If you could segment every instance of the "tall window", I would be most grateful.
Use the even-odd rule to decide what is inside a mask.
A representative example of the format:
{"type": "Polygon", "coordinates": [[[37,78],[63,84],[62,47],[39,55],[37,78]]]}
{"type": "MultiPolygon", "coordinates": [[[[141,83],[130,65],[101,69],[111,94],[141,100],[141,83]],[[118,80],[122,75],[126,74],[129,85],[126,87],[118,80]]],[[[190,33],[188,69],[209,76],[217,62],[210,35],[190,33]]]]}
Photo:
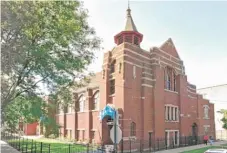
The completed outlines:
{"type": "Polygon", "coordinates": [[[115,68],[116,60],[115,60],[111,63],[110,68],[110,73],[114,73],[115,72],[115,68]]]}
{"type": "Polygon", "coordinates": [[[79,99],[79,112],[84,112],[85,104],[85,97],[86,96],[82,95],[81,96],[79,99]]]}
{"type": "Polygon", "coordinates": [[[209,106],[208,105],[204,105],[204,118],[207,119],[209,118],[209,106]]]}
{"type": "Polygon", "coordinates": [[[165,89],[170,90],[176,91],[176,75],[173,69],[168,67],[165,69],[165,89]]]}
{"type": "Polygon", "coordinates": [[[178,110],[179,109],[175,108],[175,120],[178,120],[178,110]]]}
{"type": "Polygon", "coordinates": [[[136,123],[134,122],[131,123],[130,135],[132,136],[136,136],[136,123]]]}
{"type": "Polygon", "coordinates": [[[93,99],[93,108],[91,109],[95,110],[98,110],[99,100],[100,100],[99,95],[99,91],[98,91],[94,94],[93,99]]]}
{"type": "Polygon", "coordinates": [[[72,113],[73,109],[73,108],[72,104],[68,104],[67,108],[66,109],[66,113],[72,113]]]}
{"type": "Polygon", "coordinates": [[[133,65],[133,77],[135,80],[136,76],[136,67],[137,66],[133,65]]]}
{"type": "Polygon", "coordinates": [[[171,73],[170,69],[167,69],[166,76],[166,89],[171,90],[171,73]]]}
{"type": "Polygon", "coordinates": [[[173,77],[173,90],[176,91],[176,76],[174,72],[173,77]]]}
{"type": "Polygon", "coordinates": [[[178,112],[178,107],[176,106],[167,106],[169,105],[165,106],[165,120],[168,121],[178,121],[179,120],[178,115],[179,115],[178,112]]]}
{"type": "Polygon", "coordinates": [[[113,79],[114,80],[110,80],[110,93],[111,95],[115,93],[115,80],[113,79]]]}

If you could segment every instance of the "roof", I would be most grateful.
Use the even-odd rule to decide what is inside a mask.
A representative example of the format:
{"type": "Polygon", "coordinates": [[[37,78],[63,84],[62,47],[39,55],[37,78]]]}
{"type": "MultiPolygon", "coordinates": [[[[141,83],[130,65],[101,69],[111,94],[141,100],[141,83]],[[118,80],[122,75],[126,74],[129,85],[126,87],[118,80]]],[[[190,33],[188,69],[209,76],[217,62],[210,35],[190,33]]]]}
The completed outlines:
{"type": "Polygon", "coordinates": [[[127,18],[125,27],[124,31],[133,31],[138,32],[136,27],[133,21],[131,14],[131,10],[129,7],[127,10],[127,18]]]}
{"type": "Polygon", "coordinates": [[[164,42],[159,48],[169,54],[179,59],[180,59],[180,58],[177,51],[175,46],[171,38],[170,38],[164,42]]]}
{"type": "Polygon", "coordinates": [[[74,92],[80,92],[84,91],[88,88],[94,88],[99,87],[99,85],[101,81],[100,78],[101,80],[101,72],[96,73],[94,76],[93,76],[88,84],[81,88],[79,88],[74,92]]]}

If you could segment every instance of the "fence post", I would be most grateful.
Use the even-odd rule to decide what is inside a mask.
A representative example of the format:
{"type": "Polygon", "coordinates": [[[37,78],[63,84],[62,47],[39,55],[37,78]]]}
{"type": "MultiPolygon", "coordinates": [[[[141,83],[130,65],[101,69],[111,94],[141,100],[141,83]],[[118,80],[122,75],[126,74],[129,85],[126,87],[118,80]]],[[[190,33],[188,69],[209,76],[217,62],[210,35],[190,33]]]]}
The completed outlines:
{"type": "Polygon", "coordinates": [[[20,136],[19,138],[19,152],[20,150],[20,136]]]}
{"type": "MultiPolygon", "coordinates": [[[[49,144],[48,148],[49,146],[48,151],[49,149],[48,153],[50,153],[50,145],[52,144],[49,144]]],[[[69,152],[70,153],[70,149],[69,152]]],[[[70,147],[70,146],[69,145],[69,147],[70,147]]]]}
{"type": "Polygon", "coordinates": [[[42,153],[42,146],[43,148],[42,143],[41,141],[40,149],[40,153],[42,153]]]}
{"type": "Polygon", "coordinates": [[[159,139],[157,139],[158,143],[158,151],[159,149],[159,139]]]}
{"type": "Polygon", "coordinates": [[[31,153],[33,152],[33,140],[32,138],[31,149],[31,153]]]}
{"type": "Polygon", "coordinates": [[[130,153],[131,153],[131,136],[129,139],[130,151],[130,153]]]}
{"type": "Polygon", "coordinates": [[[149,132],[149,152],[151,152],[151,132],[149,132]]]}
{"type": "Polygon", "coordinates": [[[28,144],[28,140],[27,138],[26,145],[26,153],[27,153],[28,144]]]}
{"type": "Polygon", "coordinates": [[[36,141],[35,144],[35,153],[36,153],[36,149],[37,149],[36,145],[36,141]]]}
{"type": "Polygon", "coordinates": [[[174,149],[174,138],[172,139],[173,147],[174,149]]]}
{"type": "Polygon", "coordinates": [[[185,147],[186,145],[186,135],[185,137],[185,147]]]}
{"type": "Polygon", "coordinates": [[[167,139],[165,141],[166,145],[165,143],[166,149],[167,150],[168,149],[169,139],[168,138],[164,138],[167,139]]]}
{"type": "Polygon", "coordinates": [[[22,153],[23,151],[23,147],[24,143],[24,139],[23,137],[22,146],[22,153]]]}
{"type": "MultiPolygon", "coordinates": [[[[87,153],[89,153],[89,142],[87,145],[87,153]]],[[[69,151],[69,153],[70,153],[70,152],[69,151]]]]}

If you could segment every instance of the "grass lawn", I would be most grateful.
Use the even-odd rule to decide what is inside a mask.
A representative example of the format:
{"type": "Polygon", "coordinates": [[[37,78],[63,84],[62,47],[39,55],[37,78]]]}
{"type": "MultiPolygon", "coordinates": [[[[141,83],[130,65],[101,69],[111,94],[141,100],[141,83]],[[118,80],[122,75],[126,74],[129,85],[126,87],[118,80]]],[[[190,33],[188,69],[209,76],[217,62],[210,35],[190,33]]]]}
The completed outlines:
{"type": "Polygon", "coordinates": [[[42,152],[49,153],[49,152],[54,153],[60,153],[77,152],[82,152],[87,150],[87,147],[83,145],[77,144],[68,144],[64,142],[61,142],[57,140],[47,139],[43,138],[41,139],[32,140],[30,139],[24,139],[24,142],[22,138],[19,142],[19,140],[11,140],[7,142],[11,143],[9,144],[15,148],[25,151],[25,150],[29,151],[33,151],[40,152],[42,148],[42,152]]]}
{"type": "Polygon", "coordinates": [[[227,149],[227,144],[223,144],[225,145],[221,145],[220,147],[215,146],[211,146],[207,147],[194,150],[182,152],[183,153],[203,153],[209,149],[213,148],[211,149],[216,148],[220,148],[218,149],[222,148],[227,149]]]}

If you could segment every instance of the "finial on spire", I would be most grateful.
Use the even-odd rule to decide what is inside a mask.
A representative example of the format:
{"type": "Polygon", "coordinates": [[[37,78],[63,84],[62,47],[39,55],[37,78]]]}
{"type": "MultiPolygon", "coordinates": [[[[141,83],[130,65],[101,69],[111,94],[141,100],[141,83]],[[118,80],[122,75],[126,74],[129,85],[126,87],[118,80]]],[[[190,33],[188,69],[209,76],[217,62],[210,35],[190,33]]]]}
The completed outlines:
{"type": "Polygon", "coordinates": [[[128,7],[127,12],[127,16],[131,16],[130,1],[128,0],[128,7]]]}

